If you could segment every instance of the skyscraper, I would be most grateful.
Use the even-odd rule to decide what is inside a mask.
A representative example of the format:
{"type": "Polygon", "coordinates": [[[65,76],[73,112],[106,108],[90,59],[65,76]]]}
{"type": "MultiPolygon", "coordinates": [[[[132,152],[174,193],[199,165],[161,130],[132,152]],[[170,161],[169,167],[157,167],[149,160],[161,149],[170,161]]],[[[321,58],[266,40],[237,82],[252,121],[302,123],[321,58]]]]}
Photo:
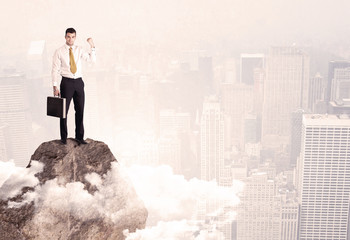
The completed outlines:
{"type": "Polygon", "coordinates": [[[323,78],[318,72],[314,77],[310,79],[309,98],[309,108],[313,114],[314,113],[315,113],[317,103],[321,102],[319,101],[324,101],[325,90],[325,86],[323,78]]]}
{"type": "Polygon", "coordinates": [[[234,83],[236,84],[228,83],[224,83],[221,85],[222,99],[222,109],[226,115],[230,117],[229,122],[230,126],[229,126],[232,144],[243,148],[244,144],[244,122],[246,117],[253,112],[254,106],[254,95],[253,86],[248,85],[240,83],[234,83]]]}
{"type": "MultiPolygon", "coordinates": [[[[225,167],[224,156],[224,115],[220,106],[220,103],[215,95],[206,98],[203,104],[203,110],[201,120],[200,134],[201,140],[200,142],[201,146],[201,179],[209,181],[214,180],[221,186],[225,186],[229,185],[231,173],[230,172],[230,168],[225,167]]],[[[204,220],[213,215],[219,220],[217,224],[220,230],[226,234],[225,239],[231,239],[231,223],[227,224],[225,217],[221,216],[218,212],[226,213],[225,208],[227,203],[225,201],[221,201],[217,199],[212,199],[208,201],[204,200],[198,203],[198,218],[204,220]]]]}
{"type": "Polygon", "coordinates": [[[281,213],[281,240],[297,240],[298,230],[298,224],[299,206],[297,202],[298,201],[284,201],[282,202],[281,213]]]}
{"type": "Polygon", "coordinates": [[[173,109],[164,109],[160,111],[159,115],[159,126],[160,130],[159,131],[161,135],[164,134],[171,132],[175,132],[177,133],[182,131],[187,132],[191,131],[190,130],[191,124],[191,118],[190,113],[186,112],[180,112],[176,111],[173,109]]]}
{"type": "Polygon", "coordinates": [[[290,151],[290,164],[294,166],[295,166],[297,162],[297,158],[298,158],[300,154],[301,138],[302,121],[302,117],[305,112],[304,110],[300,109],[291,114],[292,121],[291,122],[291,132],[290,151]]]}
{"type": "Polygon", "coordinates": [[[257,143],[259,140],[259,121],[256,115],[249,114],[251,115],[247,115],[247,116],[244,120],[244,142],[247,143],[257,143]]]}
{"type": "Polygon", "coordinates": [[[291,113],[299,109],[307,109],[308,103],[309,75],[309,57],[305,52],[298,48],[294,47],[272,47],[266,61],[266,78],[264,84],[264,98],[262,120],[262,136],[263,144],[269,144],[268,140],[272,138],[281,143],[289,143],[290,131],[291,113]]]}
{"type": "Polygon", "coordinates": [[[305,114],[303,120],[300,161],[298,164],[299,172],[298,191],[299,203],[301,207],[300,213],[299,240],[323,239],[326,240],[333,239],[344,240],[349,239],[349,214],[350,192],[350,166],[349,162],[350,150],[350,119],[349,115],[315,115],[305,114]]]}
{"type": "Polygon", "coordinates": [[[350,97],[350,67],[347,68],[337,69],[334,70],[334,77],[332,82],[331,99],[332,101],[338,100],[349,99],[350,97]]]}
{"type": "Polygon", "coordinates": [[[201,179],[209,181],[215,179],[219,184],[220,180],[220,176],[224,166],[224,116],[221,109],[220,104],[215,96],[209,96],[205,101],[203,105],[203,111],[201,119],[201,179]]]}
{"type": "Polygon", "coordinates": [[[331,61],[330,63],[329,61],[328,78],[326,93],[326,102],[329,102],[331,98],[332,86],[332,84],[334,76],[335,69],[340,69],[350,67],[350,62],[346,61],[331,61]]]}
{"type": "Polygon", "coordinates": [[[17,166],[26,166],[30,160],[29,147],[31,131],[31,118],[29,110],[29,102],[27,96],[26,80],[24,75],[15,72],[4,74],[0,77],[0,122],[8,126],[8,139],[6,139],[7,143],[7,159],[13,159],[17,166]]]}
{"type": "Polygon", "coordinates": [[[241,54],[240,75],[241,83],[247,84],[250,85],[254,85],[254,73],[255,69],[259,69],[264,68],[264,54],[241,54]]]}
{"type": "Polygon", "coordinates": [[[242,240],[255,240],[259,239],[264,240],[280,240],[280,227],[281,219],[280,215],[281,209],[281,201],[279,196],[276,196],[277,190],[277,185],[275,181],[269,177],[267,173],[258,171],[252,174],[245,182],[245,189],[241,197],[241,206],[239,207],[237,219],[237,239],[242,240]]]}

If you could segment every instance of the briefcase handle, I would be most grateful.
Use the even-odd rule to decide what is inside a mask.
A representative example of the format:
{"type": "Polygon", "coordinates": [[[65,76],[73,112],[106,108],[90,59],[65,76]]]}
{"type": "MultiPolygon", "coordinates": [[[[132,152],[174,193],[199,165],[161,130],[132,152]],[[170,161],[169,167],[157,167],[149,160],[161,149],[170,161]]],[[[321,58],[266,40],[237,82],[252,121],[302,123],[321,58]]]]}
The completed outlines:
{"type": "Polygon", "coordinates": [[[54,93],[53,97],[61,98],[61,93],[58,93],[60,94],[56,96],[54,93]]]}

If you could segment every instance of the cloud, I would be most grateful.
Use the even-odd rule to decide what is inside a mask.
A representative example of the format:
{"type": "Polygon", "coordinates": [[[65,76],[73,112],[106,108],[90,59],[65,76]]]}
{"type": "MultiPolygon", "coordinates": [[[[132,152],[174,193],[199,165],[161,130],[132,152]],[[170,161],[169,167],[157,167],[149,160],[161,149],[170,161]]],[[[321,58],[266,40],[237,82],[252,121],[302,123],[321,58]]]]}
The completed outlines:
{"type": "Polygon", "coordinates": [[[126,240],[184,240],[182,239],[191,240],[213,240],[224,239],[223,234],[219,231],[215,229],[211,231],[199,230],[198,226],[194,225],[189,221],[184,220],[180,221],[173,221],[165,222],[161,221],[155,226],[149,227],[144,230],[138,230],[134,233],[125,232],[126,240]]]}
{"type": "MultiPolygon", "coordinates": [[[[154,167],[135,165],[125,169],[127,174],[133,183],[137,193],[144,202],[149,213],[147,228],[128,235],[128,240],[141,239],[145,240],[150,239],[218,239],[219,231],[214,230],[210,232],[201,230],[198,226],[198,222],[194,221],[198,202],[205,200],[213,200],[225,202],[225,206],[234,206],[239,203],[239,199],[237,195],[243,188],[243,183],[238,181],[234,181],[232,187],[222,187],[217,185],[215,181],[210,182],[196,179],[186,180],[182,175],[174,175],[171,168],[167,166],[154,167]],[[199,236],[191,236],[191,238],[182,237],[187,234],[192,234],[197,231],[199,236]]],[[[232,221],[236,216],[234,210],[225,214],[227,222],[232,221]]],[[[223,209],[217,209],[210,215],[215,215],[223,213],[223,209]]]]}
{"type": "MultiPolygon", "coordinates": [[[[82,219],[90,219],[98,217],[105,218],[115,223],[122,221],[127,211],[131,211],[142,202],[138,201],[129,201],[130,191],[122,188],[133,185],[139,198],[144,202],[149,213],[146,229],[130,234],[126,232],[127,240],[140,239],[209,239],[217,237],[220,232],[215,229],[208,231],[200,227],[195,219],[198,201],[203,200],[215,200],[223,201],[230,206],[238,205],[239,201],[237,194],[242,188],[242,183],[236,181],[231,188],[217,186],[215,181],[209,182],[196,179],[186,180],[183,176],[174,174],[169,166],[163,166],[155,167],[135,165],[130,167],[124,167],[114,162],[110,171],[102,178],[95,173],[87,174],[85,178],[98,189],[93,195],[85,190],[82,182],[74,182],[63,185],[59,183],[58,179],[51,179],[41,186],[34,174],[43,170],[42,164],[34,161],[29,169],[18,167],[12,162],[0,162],[0,195],[3,199],[16,196],[24,186],[34,187],[34,191],[25,193],[22,202],[9,202],[9,207],[18,207],[33,200],[37,208],[48,208],[54,211],[68,212],[82,219]],[[126,192],[122,199],[118,192],[126,192]],[[120,208],[123,203],[127,207],[120,208]],[[183,238],[183,236],[190,236],[190,238],[183,238]]],[[[233,211],[225,214],[229,223],[236,216],[233,211]]],[[[54,222],[53,219],[40,219],[36,221],[54,222]]],[[[213,215],[223,212],[223,209],[215,209],[213,215]]],[[[45,218],[50,218],[50,215],[45,215],[45,218]]]]}
{"type": "Polygon", "coordinates": [[[5,199],[14,197],[20,193],[22,188],[26,186],[27,187],[32,187],[36,186],[39,182],[37,178],[34,175],[38,172],[42,171],[44,165],[38,162],[33,162],[32,167],[30,168],[16,167],[14,161],[4,162],[0,161],[0,199],[6,200],[5,199]]]}

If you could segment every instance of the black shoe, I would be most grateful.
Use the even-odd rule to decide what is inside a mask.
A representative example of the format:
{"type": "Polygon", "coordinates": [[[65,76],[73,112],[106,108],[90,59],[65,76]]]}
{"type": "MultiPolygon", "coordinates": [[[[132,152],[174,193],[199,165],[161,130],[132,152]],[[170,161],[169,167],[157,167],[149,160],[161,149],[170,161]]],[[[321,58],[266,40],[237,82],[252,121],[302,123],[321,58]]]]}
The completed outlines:
{"type": "Polygon", "coordinates": [[[62,139],[60,140],[63,145],[66,145],[67,143],[66,139],[62,139]]]}
{"type": "Polygon", "coordinates": [[[80,144],[87,144],[87,142],[83,139],[79,139],[75,138],[76,141],[80,144]]]}

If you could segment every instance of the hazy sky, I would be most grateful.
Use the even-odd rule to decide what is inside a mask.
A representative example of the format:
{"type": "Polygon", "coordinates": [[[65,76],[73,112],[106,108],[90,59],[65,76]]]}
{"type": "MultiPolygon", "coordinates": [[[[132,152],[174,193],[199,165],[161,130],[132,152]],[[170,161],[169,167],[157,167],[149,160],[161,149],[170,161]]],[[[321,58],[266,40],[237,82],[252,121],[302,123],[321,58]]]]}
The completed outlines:
{"type": "Polygon", "coordinates": [[[350,17],[348,13],[350,2],[345,0],[295,0],[291,1],[277,0],[163,0],[133,0],[129,1],[111,0],[79,0],[75,1],[61,0],[20,0],[6,1],[2,0],[0,20],[0,29],[2,33],[0,37],[1,44],[0,49],[2,54],[16,50],[27,48],[30,40],[47,40],[48,47],[63,41],[64,30],[68,27],[75,27],[82,38],[92,35],[96,41],[101,43],[113,39],[122,39],[137,38],[141,40],[154,42],[163,46],[174,45],[181,48],[180,45],[193,44],[200,42],[215,42],[230,39],[243,46],[263,44],[263,45],[276,44],[281,45],[293,42],[304,44],[346,44],[349,37],[350,23],[350,17]]]}

